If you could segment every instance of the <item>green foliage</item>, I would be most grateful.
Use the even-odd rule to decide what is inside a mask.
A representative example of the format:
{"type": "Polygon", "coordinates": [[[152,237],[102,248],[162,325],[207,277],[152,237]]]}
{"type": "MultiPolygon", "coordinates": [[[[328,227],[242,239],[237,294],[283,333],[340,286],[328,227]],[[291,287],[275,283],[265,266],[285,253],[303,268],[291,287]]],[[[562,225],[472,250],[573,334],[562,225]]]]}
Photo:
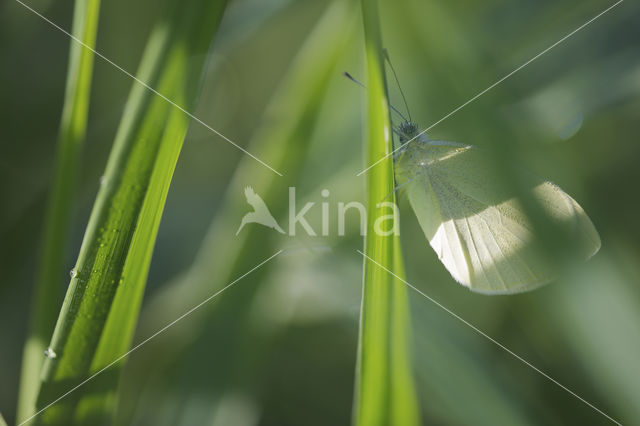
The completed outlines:
{"type": "MultiPolygon", "coordinates": [[[[104,221],[119,213],[134,229],[127,247],[118,246],[118,270],[105,273],[124,283],[115,290],[105,281],[90,280],[82,301],[100,285],[112,295],[100,295],[102,309],[76,311],[74,322],[102,319],[103,328],[81,348],[84,373],[69,382],[49,381],[39,407],[60,397],[82,379],[149,336],[281,248],[283,253],[171,328],[52,406],[68,404],[70,423],[111,421],[114,425],[241,424],[321,426],[365,422],[481,425],[592,424],[607,421],[602,415],[416,293],[409,292],[411,327],[405,287],[369,259],[362,293],[363,251],[357,210],[347,213],[346,236],[335,236],[337,224],[331,215],[330,236],[282,235],[253,223],[234,235],[247,207],[243,187],[253,186],[286,230],[288,186],[295,186],[298,209],[308,201],[316,203],[308,217],[318,231],[320,205],[327,201],[333,214],[338,202],[370,202],[370,226],[384,213],[375,204],[392,200],[392,161],[377,165],[375,178],[354,175],[379,157],[387,141],[366,139],[366,159],[362,155],[362,115],[380,138],[388,115],[379,47],[365,52],[361,32],[351,33],[354,1],[340,0],[322,17],[328,1],[236,0],[225,11],[196,102],[177,87],[198,71],[202,57],[189,48],[171,50],[185,13],[204,14],[210,3],[196,0],[167,19],[156,1],[102,1],[98,50],[128,71],[136,68],[151,28],[165,21],[166,36],[154,30],[155,54],[146,53],[148,83],[285,175],[279,177],[201,126],[190,126],[166,201],[162,201],[178,148],[183,117],[139,87],[131,97],[118,139],[133,135],[122,153],[120,178],[134,179],[133,163],[146,167],[146,179],[158,185],[124,191],[121,181],[106,178],[102,191],[136,196],[116,204],[137,209],[138,213],[107,212],[104,221]],[[372,121],[362,89],[340,76],[344,70],[365,81],[379,101],[372,121]],[[154,137],[146,154],[137,138],[144,133],[154,137]],[[358,356],[358,319],[363,295],[362,341],[358,356]],[[130,339],[138,308],[141,313],[134,340],[130,339]],[[357,391],[353,402],[354,366],[358,362],[357,391]],[[162,222],[156,238],[155,228],[163,202],[162,222]],[[151,244],[157,239],[150,268],[151,244]]],[[[569,250],[542,218],[536,222],[549,254],[567,273],[543,289],[507,297],[476,295],[456,283],[431,248],[400,190],[402,252],[395,238],[367,240],[366,254],[457,314],[619,422],[631,425],[640,414],[637,324],[640,317],[639,277],[640,205],[633,196],[639,176],[640,145],[636,143],[640,61],[636,53],[640,30],[633,20],[640,6],[626,1],[447,118],[439,120],[607,7],[594,0],[574,4],[526,0],[484,2],[399,0],[379,3],[384,46],[390,51],[415,121],[433,139],[472,144],[498,153],[492,168],[516,192],[523,187],[514,177],[518,164],[562,187],[585,208],[602,237],[602,250],[588,262],[565,261],[569,250]]],[[[0,359],[0,407],[10,425],[25,417],[15,414],[20,352],[26,339],[27,306],[30,301],[43,217],[51,221],[43,195],[49,186],[67,67],[69,39],[15,2],[5,3],[0,18],[0,51],[10,66],[0,67],[1,128],[0,291],[0,359]]],[[[81,238],[132,80],[107,63],[96,61],[86,141],[76,177],[75,220],[71,229],[56,228],[69,242],[66,254],[61,240],[51,278],[60,286],[80,248],[81,238]]],[[[35,10],[67,29],[74,2],[43,2],[35,10]]],[[[56,317],[64,294],[53,289],[44,306],[56,317]]],[[[371,4],[364,4],[368,46],[374,36],[371,4]]],[[[397,88],[389,83],[389,103],[401,107],[397,88]]],[[[186,31],[215,32],[215,25],[194,25],[186,31]]],[[[535,202],[526,211],[537,219],[535,202]]],[[[106,254],[94,239],[95,253],[106,254]]],[[[57,362],[70,353],[59,349],[57,362]]],[[[42,348],[32,358],[42,363],[42,348]]],[[[94,265],[109,269],[99,258],[94,265]]]]}
{"type": "MultiPolygon", "coordinates": [[[[141,317],[141,338],[148,336],[165,325],[168,319],[177,317],[253,267],[260,261],[272,255],[281,247],[282,241],[273,238],[272,231],[253,225],[246,227],[235,236],[241,218],[248,208],[243,195],[245,186],[252,186],[268,206],[275,206],[271,211],[281,224],[285,224],[288,191],[286,187],[300,181],[304,168],[304,159],[308,156],[312,133],[318,123],[318,118],[331,78],[337,74],[336,65],[350,39],[354,19],[352,7],[340,0],[330,4],[304,42],[268,104],[261,124],[249,144],[249,150],[286,175],[281,178],[249,157],[243,157],[229,183],[222,207],[211,224],[193,263],[179,278],[169,283],[150,300],[141,317]],[[335,31],[336,25],[346,30],[342,34],[335,31]]],[[[215,387],[232,386],[240,374],[237,359],[245,359],[241,349],[248,344],[246,335],[250,335],[247,324],[252,302],[273,265],[266,264],[225,295],[222,303],[213,302],[202,308],[203,313],[186,319],[190,330],[201,330],[207,326],[226,323],[225,335],[217,337],[217,343],[229,352],[215,378],[215,387]]],[[[134,389],[123,402],[124,410],[139,397],[139,388],[148,378],[149,372],[191,349],[193,335],[177,329],[168,331],[155,345],[165,356],[159,358],[147,353],[133,359],[127,375],[134,389]]]]}
{"type": "MultiPolygon", "coordinates": [[[[367,175],[368,222],[365,249],[362,307],[361,311],[358,365],[354,414],[354,423],[358,425],[419,425],[419,413],[412,375],[411,359],[409,349],[409,316],[406,287],[401,281],[381,268],[376,262],[399,276],[405,276],[398,235],[381,225],[389,210],[377,207],[385,199],[395,203],[395,187],[392,155],[388,157],[370,170],[367,175]],[[386,235],[376,228],[376,224],[390,234],[386,235]]],[[[365,146],[367,164],[373,164],[393,150],[391,135],[390,114],[386,88],[382,42],[380,33],[377,0],[363,0],[362,4],[367,61],[368,109],[368,141],[365,146]]],[[[394,224],[400,218],[392,216],[394,224]]]]}
{"type": "MultiPolygon", "coordinates": [[[[129,347],[136,322],[157,231],[172,175],[190,120],[181,110],[138,83],[134,83],[91,216],[80,252],[50,346],[55,355],[45,361],[38,407],[43,407],[60,395],[121,356],[129,347]]],[[[227,2],[203,2],[184,9],[179,2],[172,3],[165,16],[156,26],[150,37],[137,77],[183,108],[191,109],[195,103],[205,57],[227,2]]],[[[113,392],[117,384],[118,368],[111,368],[109,372],[93,380],[83,394],[73,394],[47,409],[37,419],[43,424],[67,424],[72,421],[84,424],[100,424],[113,413],[113,392]]]]}
{"type": "MultiPolygon", "coordinates": [[[[39,261],[32,307],[30,330],[24,349],[22,366],[18,412],[18,418],[26,418],[34,413],[37,394],[39,386],[39,373],[44,360],[43,354],[53,331],[59,308],[56,304],[52,303],[63,288],[66,276],[63,265],[71,228],[71,220],[81,149],[86,133],[94,55],[92,51],[71,39],[64,104],[58,139],[58,149],[51,192],[44,225],[42,246],[39,261]]],[[[76,0],[75,4],[72,34],[87,46],[94,48],[97,32],[100,4],[100,0],[76,0]]]]}

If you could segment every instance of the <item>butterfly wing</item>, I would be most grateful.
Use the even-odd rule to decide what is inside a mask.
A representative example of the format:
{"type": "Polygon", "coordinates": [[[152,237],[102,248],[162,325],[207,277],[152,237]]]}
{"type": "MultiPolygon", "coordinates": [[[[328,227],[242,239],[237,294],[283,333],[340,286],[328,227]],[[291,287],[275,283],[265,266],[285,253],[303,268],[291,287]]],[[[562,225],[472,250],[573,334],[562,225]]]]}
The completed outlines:
{"type": "MultiPolygon", "coordinates": [[[[404,153],[397,162],[399,183],[406,182],[408,198],[431,245],[445,266],[457,281],[475,291],[494,294],[526,291],[546,283],[556,275],[551,263],[536,249],[531,225],[520,203],[495,173],[484,152],[470,146],[449,142],[430,141],[417,143],[415,148],[404,153]]],[[[554,184],[532,178],[529,189],[553,219],[570,229],[570,233],[576,237],[584,257],[589,257],[599,250],[600,240],[595,228],[579,204],[554,184]]]]}

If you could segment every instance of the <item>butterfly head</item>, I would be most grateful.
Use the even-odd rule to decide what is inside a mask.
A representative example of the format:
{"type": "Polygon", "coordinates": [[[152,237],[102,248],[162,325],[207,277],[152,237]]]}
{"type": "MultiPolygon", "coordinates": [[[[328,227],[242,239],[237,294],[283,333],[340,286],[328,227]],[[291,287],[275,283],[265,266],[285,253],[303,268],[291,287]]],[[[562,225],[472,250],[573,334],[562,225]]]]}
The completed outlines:
{"type": "Polygon", "coordinates": [[[418,134],[418,127],[416,123],[409,121],[405,121],[398,126],[398,134],[400,143],[405,143],[415,138],[418,134]]]}

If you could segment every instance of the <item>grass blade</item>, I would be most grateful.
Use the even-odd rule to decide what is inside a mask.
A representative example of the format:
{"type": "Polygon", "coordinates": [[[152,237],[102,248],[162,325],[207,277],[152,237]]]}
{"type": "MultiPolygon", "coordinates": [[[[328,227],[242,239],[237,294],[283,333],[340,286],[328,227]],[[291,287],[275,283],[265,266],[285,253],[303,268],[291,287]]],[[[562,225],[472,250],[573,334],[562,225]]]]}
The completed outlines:
{"type": "MultiPolygon", "coordinates": [[[[381,425],[419,425],[419,413],[413,380],[408,343],[410,333],[408,300],[405,285],[373,262],[364,258],[364,275],[354,410],[354,424],[372,426],[381,425]]],[[[368,139],[365,156],[367,164],[371,164],[392,151],[391,131],[377,0],[362,0],[368,83],[368,139]]],[[[382,227],[376,231],[376,224],[384,224],[388,209],[378,208],[380,203],[385,200],[395,203],[393,157],[388,157],[375,167],[369,170],[366,176],[367,184],[368,219],[365,243],[365,255],[402,277],[404,273],[398,236],[391,232],[391,227],[382,227]]],[[[398,217],[393,215],[393,222],[397,224],[398,217]]]]}
{"type": "MultiPolygon", "coordinates": [[[[244,246],[250,246],[254,253],[271,254],[271,248],[262,249],[271,239],[271,230],[264,234],[260,227],[248,227],[235,236],[239,221],[246,212],[247,206],[243,194],[245,186],[251,185],[272,210],[274,217],[279,218],[286,216],[288,205],[287,186],[295,185],[303,170],[304,162],[326,91],[332,77],[337,76],[336,63],[345,50],[349,32],[343,28],[351,28],[353,12],[340,0],[331,4],[303,45],[268,105],[263,118],[263,122],[252,138],[249,150],[286,173],[284,177],[276,177],[272,172],[255,167],[251,159],[242,158],[228,186],[221,209],[212,223],[194,262],[186,273],[177,280],[168,284],[150,303],[143,313],[142,328],[147,324],[144,318],[148,319],[148,332],[152,332],[164,323],[167,316],[179,315],[184,307],[200,301],[211,292],[211,276],[219,277],[221,285],[234,276],[231,267],[241,255],[244,246]],[[344,29],[340,35],[334,31],[336,25],[344,29]]],[[[247,265],[253,261],[247,258],[247,265]]],[[[242,273],[247,270],[235,271],[242,273]]]]}
{"type": "MultiPolygon", "coordinates": [[[[67,274],[64,270],[64,255],[68,244],[77,171],[81,148],[86,132],[94,57],[93,51],[84,48],[75,41],[71,41],[64,103],[58,138],[58,149],[51,193],[45,218],[44,233],[37,273],[30,323],[30,328],[23,354],[19,399],[17,413],[18,418],[26,418],[34,413],[39,383],[39,373],[44,360],[43,354],[54,328],[58,312],[58,306],[50,301],[57,300],[63,288],[67,274]]],[[[95,47],[99,16],[100,0],[75,0],[72,34],[88,46],[95,47]]]]}
{"type": "MultiPolygon", "coordinates": [[[[138,83],[132,88],[85,235],[73,276],[54,333],[50,347],[57,356],[46,359],[43,369],[43,382],[37,402],[41,408],[122,354],[129,346],[137,318],[157,230],[168,189],[189,122],[185,114],[138,83]]],[[[155,27],[146,48],[137,77],[185,109],[191,109],[195,103],[206,55],[227,2],[198,0],[185,9],[178,1],[172,1],[164,17],[155,27]]],[[[44,411],[38,419],[44,424],[95,424],[103,421],[111,410],[118,369],[114,368],[86,388],[75,392],[44,411]]]]}
{"type": "MultiPolygon", "coordinates": [[[[267,204],[276,218],[285,217],[287,212],[287,187],[296,184],[304,170],[305,160],[331,78],[341,78],[336,66],[346,48],[353,28],[354,9],[344,2],[336,1],[330,5],[304,43],[269,104],[261,125],[252,139],[250,150],[277,169],[285,172],[285,177],[279,177],[263,167],[257,167],[252,159],[243,157],[230,181],[222,207],[212,224],[194,263],[185,274],[170,283],[151,299],[141,315],[141,339],[151,334],[192,306],[198,303],[229,280],[245,272],[254,259],[272,254],[278,249],[272,230],[249,225],[236,236],[239,221],[248,209],[242,192],[245,186],[251,185],[267,204]],[[337,25],[342,32],[334,31],[337,25]]],[[[226,324],[226,335],[232,338],[233,342],[216,341],[216,345],[224,349],[225,355],[237,358],[234,354],[243,333],[230,332],[229,328],[244,326],[251,305],[250,301],[259,287],[260,277],[270,270],[268,265],[252,274],[252,279],[225,295],[225,302],[209,309],[207,313],[190,319],[190,330],[200,330],[204,324],[226,324]]],[[[148,374],[149,366],[166,362],[192,342],[193,334],[169,330],[166,337],[157,342],[163,355],[161,359],[147,352],[139,354],[129,367],[132,387],[136,388],[144,382],[137,374],[148,374]]],[[[225,378],[218,376],[216,386],[224,387],[225,378]]],[[[230,365],[235,365],[237,359],[229,359],[230,365]]],[[[137,397],[139,392],[132,392],[131,398],[137,397]]],[[[225,367],[225,375],[233,369],[225,367]]]]}

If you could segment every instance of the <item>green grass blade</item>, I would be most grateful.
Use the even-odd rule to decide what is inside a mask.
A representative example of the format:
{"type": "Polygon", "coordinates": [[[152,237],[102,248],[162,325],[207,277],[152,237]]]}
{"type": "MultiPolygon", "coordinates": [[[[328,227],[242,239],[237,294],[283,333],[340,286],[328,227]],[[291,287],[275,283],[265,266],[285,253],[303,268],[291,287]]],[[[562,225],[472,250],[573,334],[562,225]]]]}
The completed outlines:
{"type": "MultiPolygon", "coordinates": [[[[391,352],[390,366],[391,378],[391,403],[390,424],[397,425],[420,425],[420,409],[415,387],[414,372],[412,367],[411,344],[410,309],[406,284],[394,277],[391,298],[391,334],[390,338],[391,352]]],[[[394,240],[395,247],[394,254],[394,273],[403,279],[405,275],[399,240],[396,236],[394,240]]]]}
{"type": "MultiPolygon", "coordinates": [[[[93,373],[122,355],[129,346],[137,318],[157,230],[168,189],[189,122],[185,114],[141,85],[134,82],[87,228],[75,269],[50,346],[57,356],[46,360],[43,370],[43,381],[38,401],[40,407],[54,400],[93,373]]],[[[185,8],[177,1],[173,2],[164,17],[155,27],[146,48],[138,74],[139,78],[185,109],[192,109],[195,103],[206,55],[227,2],[198,0],[185,8]]],[[[111,373],[75,392],[43,412],[38,419],[44,424],[97,424],[109,413],[118,376],[114,366],[111,373]]]]}
{"type": "MultiPolygon", "coordinates": [[[[67,249],[74,197],[74,192],[80,152],[86,133],[94,55],[92,51],[83,47],[75,41],[71,41],[64,103],[58,139],[57,155],[51,193],[45,219],[44,232],[36,279],[29,334],[24,347],[17,418],[25,418],[34,413],[37,394],[39,386],[39,373],[44,360],[43,354],[53,331],[58,313],[58,306],[51,301],[57,300],[62,290],[68,272],[64,270],[64,255],[67,249]]],[[[88,46],[95,47],[99,16],[100,0],[75,0],[72,34],[88,46]]]]}
{"type": "MultiPolygon", "coordinates": [[[[419,413],[413,380],[408,342],[410,333],[408,300],[405,285],[371,261],[364,259],[364,275],[354,410],[354,424],[359,425],[419,425],[419,413]]],[[[365,150],[367,164],[372,164],[392,151],[391,130],[377,4],[377,0],[363,0],[362,5],[367,62],[368,90],[368,142],[365,150]]],[[[378,206],[384,199],[395,203],[393,161],[392,157],[388,157],[366,174],[367,184],[368,220],[364,254],[403,278],[404,274],[398,236],[393,234],[385,235],[375,231],[375,224],[390,212],[378,206]]]]}
{"type": "MultiPolygon", "coordinates": [[[[230,182],[221,210],[212,223],[195,261],[188,271],[178,279],[169,283],[152,299],[143,312],[141,322],[142,337],[149,335],[192,306],[200,302],[230,280],[246,272],[258,258],[265,258],[278,250],[271,230],[253,226],[246,227],[239,235],[235,235],[240,220],[247,210],[243,192],[245,186],[251,185],[267,204],[276,218],[285,217],[287,212],[287,186],[295,186],[304,171],[305,159],[331,79],[340,77],[336,65],[346,49],[353,28],[354,10],[346,2],[336,1],[330,5],[299,51],[268,106],[261,125],[252,139],[249,149],[277,169],[285,172],[285,177],[279,177],[263,167],[257,167],[251,158],[242,158],[230,182]],[[336,26],[343,30],[335,32],[336,26]]],[[[228,323],[230,327],[242,323],[241,319],[251,305],[248,301],[252,298],[260,282],[256,277],[268,270],[268,265],[253,274],[251,283],[246,282],[225,295],[225,301],[207,314],[191,319],[190,329],[198,329],[197,321],[228,323]]],[[[183,333],[173,335],[170,330],[162,350],[166,355],[183,350],[194,337],[183,333]]],[[[147,354],[140,354],[134,362],[142,367],[165,360],[155,359],[147,354]]],[[[132,374],[141,369],[131,367],[132,374]]],[[[285,222],[279,221],[286,230],[285,222]]]]}

